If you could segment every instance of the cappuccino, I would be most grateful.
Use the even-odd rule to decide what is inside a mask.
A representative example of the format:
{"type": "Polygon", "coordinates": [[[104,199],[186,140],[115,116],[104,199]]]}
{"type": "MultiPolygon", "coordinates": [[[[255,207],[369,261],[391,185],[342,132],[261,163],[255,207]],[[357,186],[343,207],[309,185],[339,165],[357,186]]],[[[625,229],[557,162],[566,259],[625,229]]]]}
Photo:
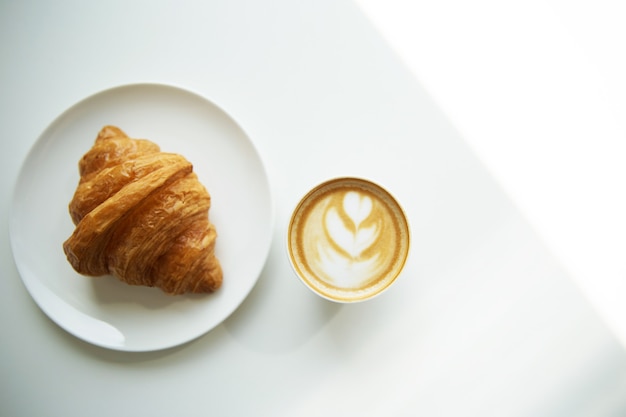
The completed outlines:
{"type": "Polygon", "coordinates": [[[288,229],[288,250],[290,261],[295,271],[305,284],[315,292],[328,299],[341,302],[363,301],[378,294],[390,286],[401,272],[408,256],[410,236],[406,216],[397,201],[384,189],[369,181],[356,178],[337,178],[319,185],[306,194],[294,210],[288,229]]]}

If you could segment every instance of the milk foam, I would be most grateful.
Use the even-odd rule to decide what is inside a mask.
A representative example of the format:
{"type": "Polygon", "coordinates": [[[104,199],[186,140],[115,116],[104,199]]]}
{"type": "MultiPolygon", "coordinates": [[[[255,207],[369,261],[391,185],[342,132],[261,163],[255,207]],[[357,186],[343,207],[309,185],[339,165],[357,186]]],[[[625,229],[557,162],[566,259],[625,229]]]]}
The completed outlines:
{"type": "Polygon", "coordinates": [[[375,245],[380,235],[380,219],[374,219],[374,223],[369,224],[364,222],[373,215],[373,202],[370,197],[355,191],[350,191],[344,194],[341,207],[330,206],[325,212],[323,227],[326,233],[318,239],[317,246],[316,268],[323,272],[336,285],[342,287],[360,287],[375,277],[381,267],[381,255],[378,251],[368,256],[364,252],[375,245]]]}

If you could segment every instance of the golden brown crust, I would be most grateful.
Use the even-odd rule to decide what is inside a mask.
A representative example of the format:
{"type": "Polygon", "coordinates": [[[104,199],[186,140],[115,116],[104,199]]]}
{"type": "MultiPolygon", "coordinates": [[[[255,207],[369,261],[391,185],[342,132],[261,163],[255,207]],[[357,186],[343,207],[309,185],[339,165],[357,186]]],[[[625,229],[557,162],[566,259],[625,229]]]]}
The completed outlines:
{"type": "Polygon", "coordinates": [[[117,127],[105,126],[99,133],[94,145],[79,162],[80,181],[69,207],[70,215],[76,226],[74,233],[63,245],[68,260],[75,270],[84,275],[97,276],[111,274],[131,285],[155,286],[170,294],[214,292],[222,285],[222,270],[214,253],[216,234],[214,225],[209,222],[208,213],[211,203],[210,195],[193,172],[191,163],[179,155],[160,152],[158,145],[146,140],[132,139],[117,127]]]}

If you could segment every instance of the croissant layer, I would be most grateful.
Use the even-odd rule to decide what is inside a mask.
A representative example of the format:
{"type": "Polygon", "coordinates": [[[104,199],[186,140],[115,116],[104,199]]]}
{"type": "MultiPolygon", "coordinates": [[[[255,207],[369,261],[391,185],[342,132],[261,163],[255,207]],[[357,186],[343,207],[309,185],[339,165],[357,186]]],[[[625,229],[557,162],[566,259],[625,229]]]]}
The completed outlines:
{"type": "Polygon", "coordinates": [[[68,261],[77,272],[90,276],[112,275],[131,285],[158,287],[168,294],[201,293],[213,292],[221,286],[223,277],[221,266],[215,255],[216,231],[208,216],[211,205],[210,195],[198,179],[190,162],[180,155],[161,152],[157,145],[145,139],[132,139],[116,126],[105,126],[99,133],[93,146],[79,162],[80,181],[69,205],[70,216],[76,227],[73,234],[62,244],[68,261]]]}

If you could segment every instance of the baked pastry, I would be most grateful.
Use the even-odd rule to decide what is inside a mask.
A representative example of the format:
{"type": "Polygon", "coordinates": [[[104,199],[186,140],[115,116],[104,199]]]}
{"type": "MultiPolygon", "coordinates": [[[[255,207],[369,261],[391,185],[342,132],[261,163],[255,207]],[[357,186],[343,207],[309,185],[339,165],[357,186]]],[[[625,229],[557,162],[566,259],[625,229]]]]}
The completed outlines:
{"type": "Polygon", "coordinates": [[[78,273],[89,276],[112,275],[129,284],[157,287],[169,294],[206,293],[216,291],[222,284],[222,269],[215,255],[216,231],[208,216],[211,200],[209,193],[199,181],[190,162],[180,155],[161,152],[159,146],[148,140],[130,138],[116,126],[105,126],[99,133],[93,146],[79,162],[80,181],[69,205],[70,216],[76,227],[70,238],[62,246],[69,262],[78,273]]]}

